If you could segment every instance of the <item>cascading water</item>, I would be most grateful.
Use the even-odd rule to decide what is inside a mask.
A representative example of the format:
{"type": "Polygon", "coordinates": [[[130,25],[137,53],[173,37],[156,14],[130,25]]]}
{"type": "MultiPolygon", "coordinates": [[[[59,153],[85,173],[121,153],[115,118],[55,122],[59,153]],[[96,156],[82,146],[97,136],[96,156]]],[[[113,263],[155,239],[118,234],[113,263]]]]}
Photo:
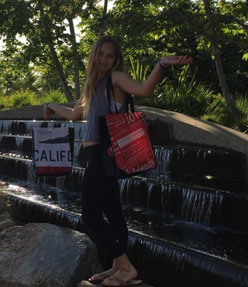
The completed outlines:
{"type": "MultiPolygon", "coordinates": [[[[121,197],[125,216],[129,227],[129,240],[128,253],[137,268],[142,278],[155,286],[181,286],[186,283],[195,286],[248,286],[248,225],[246,221],[248,217],[248,191],[245,182],[245,170],[246,162],[244,156],[240,153],[224,149],[190,145],[185,143],[178,143],[158,142],[158,136],[153,132],[156,142],[154,148],[158,164],[157,169],[143,174],[139,176],[120,180],[121,197]]],[[[84,123],[1,120],[0,125],[0,195],[7,200],[15,217],[24,222],[35,221],[52,223],[83,231],[83,226],[80,214],[80,195],[84,166],[81,160],[82,147],[80,139],[84,131],[84,123]],[[34,174],[32,162],[32,127],[70,126],[75,128],[74,165],[71,175],[56,177],[41,177],[34,174]]],[[[154,129],[159,133],[159,125],[154,129]]],[[[150,129],[155,126],[150,122],[150,129]]]]}

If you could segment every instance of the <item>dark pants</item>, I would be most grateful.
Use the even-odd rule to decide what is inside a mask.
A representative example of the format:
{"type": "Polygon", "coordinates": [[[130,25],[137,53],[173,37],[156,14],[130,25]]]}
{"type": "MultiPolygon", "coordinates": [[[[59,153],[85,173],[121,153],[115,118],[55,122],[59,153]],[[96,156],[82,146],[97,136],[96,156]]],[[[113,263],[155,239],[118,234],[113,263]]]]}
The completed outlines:
{"type": "Polygon", "coordinates": [[[120,199],[120,193],[118,180],[107,178],[104,174],[101,162],[101,150],[99,145],[96,145],[84,148],[83,154],[85,159],[87,160],[87,166],[85,171],[83,180],[82,203],[82,216],[86,231],[89,237],[99,246],[112,258],[116,258],[123,254],[126,250],[128,236],[128,232],[122,210],[120,199]]]}

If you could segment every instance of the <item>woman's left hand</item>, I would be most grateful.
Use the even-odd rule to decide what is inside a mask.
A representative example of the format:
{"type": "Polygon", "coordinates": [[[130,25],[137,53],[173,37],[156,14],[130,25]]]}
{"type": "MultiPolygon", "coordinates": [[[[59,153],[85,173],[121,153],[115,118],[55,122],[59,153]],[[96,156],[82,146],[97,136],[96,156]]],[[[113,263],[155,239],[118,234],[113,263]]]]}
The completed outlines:
{"type": "Polygon", "coordinates": [[[46,105],[45,103],[44,108],[44,119],[46,120],[50,120],[51,119],[51,115],[54,114],[54,111],[49,108],[47,103],[46,105]]]}
{"type": "Polygon", "coordinates": [[[165,56],[161,58],[160,63],[165,66],[168,65],[187,65],[192,63],[192,57],[186,56],[168,55],[170,56],[165,56]]]}

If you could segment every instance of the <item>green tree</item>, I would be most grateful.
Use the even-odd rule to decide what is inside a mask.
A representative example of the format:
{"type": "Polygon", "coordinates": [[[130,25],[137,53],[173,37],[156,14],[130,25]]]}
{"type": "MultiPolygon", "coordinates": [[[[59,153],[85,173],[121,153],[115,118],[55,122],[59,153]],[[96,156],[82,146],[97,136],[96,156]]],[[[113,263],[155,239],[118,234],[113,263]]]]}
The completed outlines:
{"type": "Polygon", "coordinates": [[[1,24],[0,33],[5,39],[6,49],[10,49],[13,45],[22,49],[23,56],[28,62],[51,65],[52,64],[60,80],[63,89],[68,101],[71,101],[80,96],[79,75],[79,71],[80,67],[78,51],[73,20],[79,16],[88,18],[90,10],[95,1],[64,0],[54,1],[50,1],[32,0],[28,1],[22,0],[16,1],[10,0],[1,0],[0,5],[0,14],[1,24]],[[73,97],[68,81],[67,67],[74,66],[74,76],[75,96],[73,97]],[[25,36],[26,43],[21,43],[17,41],[17,36],[25,36]],[[70,57],[65,58],[65,51],[70,51],[70,57]],[[69,33],[67,27],[67,26],[69,26],[69,33]]]}
{"type": "Polygon", "coordinates": [[[33,84],[35,82],[36,78],[33,70],[28,64],[16,48],[12,46],[12,49],[4,52],[0,52],[0,95],[9,95],[17,90],[26,89],[30,89],[35,91],[33,84]]]}
{"type": "MultiPolygon", "coordinates": [[[[86,58],[92,45],[98,36],[104,34],[111,34],[119,39],[126,61],[126,68],[130,73],[131,69],[130,58],[141,63],[146,68],[148,73],[161,56],[172,53],[192,55],[194,61],[190,68],[189,72],[195,75],[195,81],[212,87],[217,92],[221,92],[212,55],[209,38],[209,28],[204,9],[203,1],[183,0],[158,0],[150,1],[116,0],[113,9],[107,12],[108,0],[104,1],[104,7],[97,6],[99,1],[61,0],[52,1],[32,0],[0,0],[0,34],[4,38],[6,46],[5,52],[8,52],[8,60],[14,63],[17,53],[23,60],[24,66],[29,68],[36,79],[31,85],[39,88],[56,89],[61,86],[70,101],[78,98],[80,91],[80,83],[84,81],[86,58]],[[75,32],[74,21],[80,22],[78,26],[80,31],[75,32]],[[17,36],[25,36],[25,42],[21,42],[17,36]],[[81,39],[80,43],[76,38],[76,33],[80,33],[81,39]]],[[[228,85],[231,93],[243,92],[247,89],[246,85],[248,74],[246,59],[248,43],[247,34],[245,29],[247,21],[247,2],[239,0],[231,1],[218,0],[213,2],[212,8],[215,15],[216,31],[223,67],[228,85]]],[[[165,76],[172,83],[181,72],[181,68],[174,71],[168,69],[165,76]]]]}

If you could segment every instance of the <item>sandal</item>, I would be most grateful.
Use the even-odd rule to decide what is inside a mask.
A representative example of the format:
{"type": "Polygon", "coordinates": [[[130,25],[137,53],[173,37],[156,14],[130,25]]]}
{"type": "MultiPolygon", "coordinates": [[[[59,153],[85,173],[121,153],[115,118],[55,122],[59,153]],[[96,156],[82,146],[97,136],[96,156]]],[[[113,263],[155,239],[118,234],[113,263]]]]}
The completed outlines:
{"type": "Polygon", "coordinates": [[[108,278],[107,278],[101,283],[103,286],[107,286],[111,287],[116,286],[121,287],[125,286],[125,287],[129,286],[133,286],[140,285],[142,282],[142,280],[134,279],[130,279],[132,280],[125,281],[116,276],[112,276],[108,278]]]}

